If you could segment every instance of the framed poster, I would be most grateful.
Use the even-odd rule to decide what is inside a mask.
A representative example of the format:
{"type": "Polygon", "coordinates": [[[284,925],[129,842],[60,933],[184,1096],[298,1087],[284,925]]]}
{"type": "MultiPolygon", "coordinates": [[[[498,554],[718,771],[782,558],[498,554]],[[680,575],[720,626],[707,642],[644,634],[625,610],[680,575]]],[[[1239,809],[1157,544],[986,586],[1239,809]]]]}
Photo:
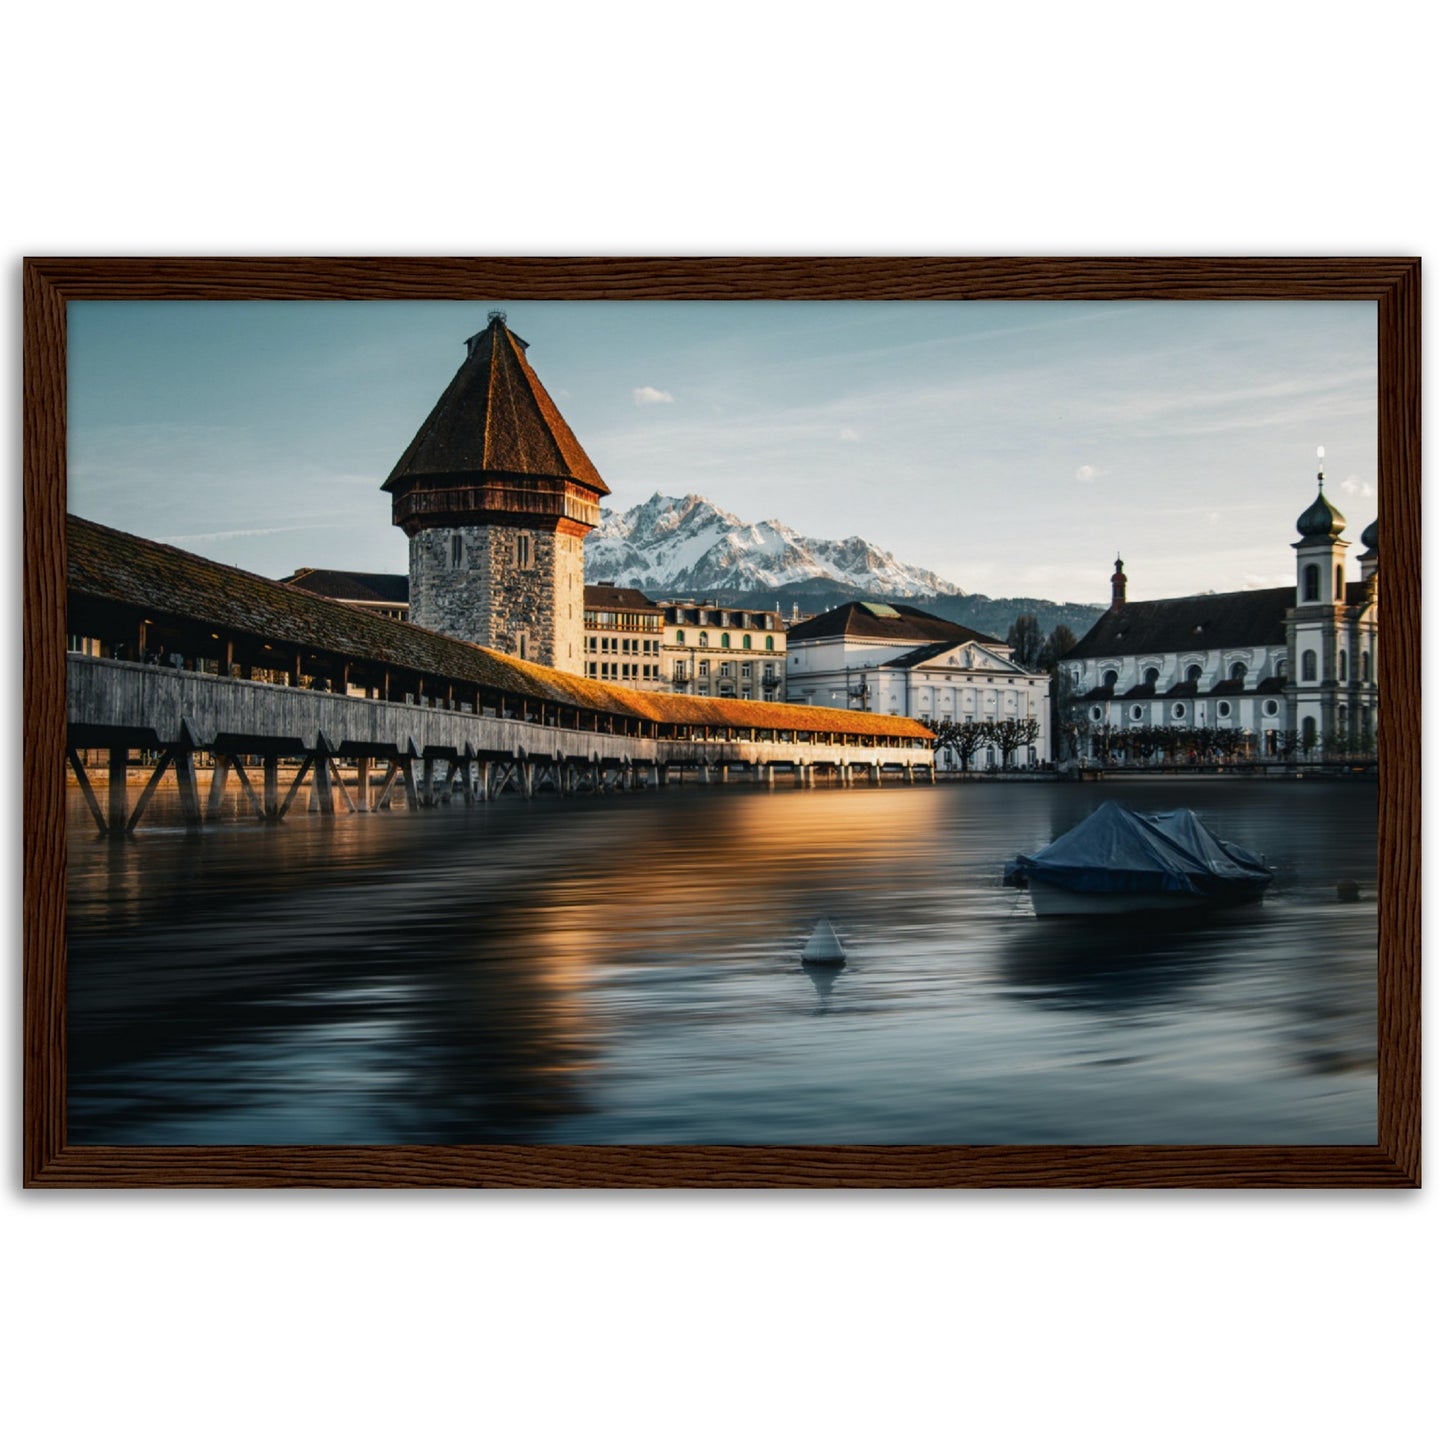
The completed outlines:
{"type": "Polygon", "coordinates": [[[25,271],[26,1182],[42,1186],[1369,1187],[1419,1184],[1419,263],[1411,260],[746,260],[31,260],[25,271]],[[1274,875],[1256,911],[1051,918],[999,880],[1107,803],[1148,819],[1188,809],[1274,875]],[[1346,464],[1338,492],[1313,454],[1287,460],[1321,426],[1346,464]],[[1090,586],[1096,605],[1049,614],[1090,586]],[[725,553],[752,573],[706,572],[725,553]]]}

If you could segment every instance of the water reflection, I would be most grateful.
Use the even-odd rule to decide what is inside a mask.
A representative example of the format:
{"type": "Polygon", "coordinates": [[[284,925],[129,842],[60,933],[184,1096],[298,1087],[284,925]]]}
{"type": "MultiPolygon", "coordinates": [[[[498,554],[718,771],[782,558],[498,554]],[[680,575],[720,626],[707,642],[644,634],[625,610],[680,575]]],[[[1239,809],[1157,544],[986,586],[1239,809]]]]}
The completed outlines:
{"type": "Polygon", "coordinates": [[[1120,789],[1128,807],[1195,806],[1216,831],[1268,856],[1281,880],[1263,906],[1205,919],[1038,921],[999,880],[1003,861],[1062,832],[1106,795],[1101,788],[990,785],[878,790],[689,790],[327,818],[299,814],[277,828],[230,822],[188,834],[160,807],[145,835],[125,844],[101,840],[72,812],[70,894],[71,1139],[80,1143],[457,1142],[1364,1142],[1374,1139],[1374,791],[1360,787],[1279,789],[1226,784],[1120,789]],[[849,951],[847,969],[800,966],[800,949],[818,917],[832,916],[849,951]],[[1360,878],[1366,902],[1336,902],[1338,878],[1360,878]]]}
{"type": "Polygon", "coordinates": [[[1259,908],[1244,908],[1216,914],[1152,914],[1111,917],[1028,919],[1008,931],[1000,960],[1000,981],[1020,997],[1044,1007],[1097,1009],[1114,1012],[1155,1007],[1165,1002],[1178,1004],[1207,981],[1234,950],[1252,947],[1248,924],[1258,921],[1259,908]]]}
{"type": "Polygon", "coordinates": [[[845,965],[840,963],[827,964],[803,963],[802,969],[812,983],[819,999],[819,1006],[816,1012],[820,1015],[827,1014],[830,1010],[830,1002],[834,986],[845,965]]]}

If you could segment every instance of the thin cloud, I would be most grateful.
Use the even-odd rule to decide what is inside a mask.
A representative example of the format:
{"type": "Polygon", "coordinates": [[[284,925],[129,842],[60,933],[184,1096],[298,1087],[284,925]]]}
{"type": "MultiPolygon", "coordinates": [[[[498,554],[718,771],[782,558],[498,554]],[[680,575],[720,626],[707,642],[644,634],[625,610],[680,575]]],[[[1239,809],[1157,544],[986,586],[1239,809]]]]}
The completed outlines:
{"type": "Polygon", "coordinates": [[[1376,494],[1373,484],[1361,480],[1358,476],[1351,474],[1344,479],[1341,485],[1344,492],[1349,495],[1370,498],[1376,494]]]}
{"type": "Polygon", "coordinates": [[[224,540],[247,537],[269,536],[319,530],[323,524],[294,525],[160,536],[155,540],[174,546],[190,543],[224,540]]]}
{"type": "Polygon", "coordinates": [[[647,385],[633,389],[634,404],[641,405],[670,404],[675,400],[670,392],[647,385]]]}
{"type": "Polygon", "coordinates": [[[846,442],[856,442],[860,440],[860,434],[853,427],[843,426],[839,433],[839,439],[846,442]]]}
{"type": "Polygon", "coordinates": [[[1084,483],[1092,482],[1102,475],[1102,470],[1092,465],[1084,464],[1075,471],[1075,480],[1084,483]]]}

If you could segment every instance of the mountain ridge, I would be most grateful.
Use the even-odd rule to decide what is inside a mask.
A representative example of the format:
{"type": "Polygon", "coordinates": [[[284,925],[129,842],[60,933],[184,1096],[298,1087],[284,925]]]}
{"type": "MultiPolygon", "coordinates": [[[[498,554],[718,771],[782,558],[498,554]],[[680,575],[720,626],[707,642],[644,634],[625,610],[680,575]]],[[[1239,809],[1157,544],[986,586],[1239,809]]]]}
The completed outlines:
{"type": "Polygon", "coordinates": [[[604,508],[601,523],[588,539],[584,554],[585,580],[634,588],[659,598],[688,597],[748,608],[815,614],[858,598],[904,602],[1001,638],[1018,615],[1032,612],[1045,635],[1062,623],[1081,637],[1106,609],[1033,598],[995,598],[965,591],[935,573],[900,561],[891,553],[857,536],[837,540],[806,537],[776,518],[749,524],[695,492],[680,498],[658,493],[623,513],[604,508]]]}

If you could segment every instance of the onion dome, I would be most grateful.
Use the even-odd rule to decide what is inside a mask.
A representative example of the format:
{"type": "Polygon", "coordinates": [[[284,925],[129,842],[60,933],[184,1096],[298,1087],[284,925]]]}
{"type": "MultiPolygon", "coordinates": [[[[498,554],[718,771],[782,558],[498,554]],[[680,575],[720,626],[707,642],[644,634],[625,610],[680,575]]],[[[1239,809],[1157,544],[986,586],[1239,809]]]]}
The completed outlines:
{"type": "Polygon", "coordinates": [[[1378,519],[1371,522],[1364,530],[1361,535],[1361,543],[1368,553],[1373,553],[1377,551],[1377,537],[1378,519]]]}
{"type": "Polygon", "coordinates": [[[1343,515],[1324,498],[1321,481],[1320,491],[1315,500],[1297,520],[1297,529],[1304,540],[1309,541],[1334,541],[1344,529],[1345,521],[1343,515]]]}

